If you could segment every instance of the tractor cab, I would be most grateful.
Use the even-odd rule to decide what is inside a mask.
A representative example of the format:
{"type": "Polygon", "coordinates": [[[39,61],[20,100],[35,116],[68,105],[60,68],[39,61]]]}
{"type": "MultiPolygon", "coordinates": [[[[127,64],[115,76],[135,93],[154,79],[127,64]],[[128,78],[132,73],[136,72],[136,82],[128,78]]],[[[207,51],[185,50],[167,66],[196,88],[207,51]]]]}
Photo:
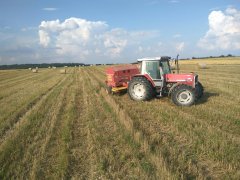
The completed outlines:
{"type": "Polygon", "coordinates": [[[164,57],[146,58],[138,59],[138,63],[140,64],[140,69],[141,75],[149,76],[148,80],[150,78],[153,84],[156,88],[159,93],[160,93],[161,89],[162,86],[163,88],[164,80],[164,75],[166,74],[170,74],[171,72],[169,63],[170,57],[166,56],[162,56],[164,57]]]}
{"type": "Polygon", "coordinates": [[[141,74],[147,74],[154,80],[158,80],[163,78],[161,77],[165,74],[170,74],[171,72],[169,63],[170,57],[165,56],[165,57],[148,58],[138,59],[138,61],[140,64],[140,70],[141,74]]]}

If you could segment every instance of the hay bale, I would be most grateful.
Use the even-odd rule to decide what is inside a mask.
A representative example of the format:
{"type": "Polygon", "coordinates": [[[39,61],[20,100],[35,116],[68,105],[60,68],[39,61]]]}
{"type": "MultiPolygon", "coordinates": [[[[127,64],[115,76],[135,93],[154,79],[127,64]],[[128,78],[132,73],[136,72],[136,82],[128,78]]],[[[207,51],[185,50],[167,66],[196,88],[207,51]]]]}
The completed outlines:
{"type": "Polygon", "coordinates": [[[34,68],[37,70],[38,70],[38,67],[34,68]]]}
{"type": "Polygon", "coordinates": [[[198,63],[198,68],[201,69],[207,69],[208,68],[206,63],[198,63]]]}
{"type": "Polygon", "coordinates": [[[54,67],[53,65],[52,69],[56,69],[55,65],[54,67]]]}
{"type": "Polygon", "coordinates": [[[31,71],[32,69],[33,68],[29,68],[27,69],[31,71]]]}
{"type": "Polygon", "coordinates": [[[60,72],[62,74],[66,74],[66,69],[61,69],[60,72]]]}
{"type": "Polygon", "coordinates": [[[38,69],[32,69],[33,74],[34,73],[38,73],[38,69]]]}

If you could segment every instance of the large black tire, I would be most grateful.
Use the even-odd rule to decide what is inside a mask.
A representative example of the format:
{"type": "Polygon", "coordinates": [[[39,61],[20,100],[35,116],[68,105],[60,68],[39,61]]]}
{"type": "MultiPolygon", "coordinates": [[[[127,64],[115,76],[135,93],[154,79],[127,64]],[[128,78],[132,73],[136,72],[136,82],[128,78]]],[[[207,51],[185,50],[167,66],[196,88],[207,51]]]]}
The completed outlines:
{"type": "Polygon", "coordinates": [[[200,99],[203,95],[204,91],[204,89],[201,83],[199,82],[198,82],[195,87],[196,95],[196,99],[200,99]]]}
{"type": "Polygon", "coordinates": [[[152,99],[155,95],[155,90],[151,83],[144,77],[135,77],[129,82],[128,89],[128,94],[130,97],[132,99],[136,101],[146,101],[152,99]]]}
{"type": "Polygon", "coordinates": [[[174,88],[171,94],[171,96],[173,103],[179,106],[190,106],[194,104],[195,100],[195,90],[190,86],[183,84],[181,85],[179,85],[174,88]]]}

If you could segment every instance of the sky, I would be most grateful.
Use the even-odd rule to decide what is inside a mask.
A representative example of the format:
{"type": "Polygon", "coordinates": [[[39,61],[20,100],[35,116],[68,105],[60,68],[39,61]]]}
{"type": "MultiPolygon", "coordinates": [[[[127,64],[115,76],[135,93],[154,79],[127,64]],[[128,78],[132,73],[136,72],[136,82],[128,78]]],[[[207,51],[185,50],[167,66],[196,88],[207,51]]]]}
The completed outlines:
{"type": "Polygon", "coordinates": [[[40,0],[0,0],[0,65],[9,64],[38,63],[53,63],[57,62],[76,63],[125,63],[132,62],[139,58],[161,56],[170,56],[175,58],[178,53],[180,58],[185,58],[226,55],[231,54],[240,56],[240,0],[131,0],[40,0]]]}

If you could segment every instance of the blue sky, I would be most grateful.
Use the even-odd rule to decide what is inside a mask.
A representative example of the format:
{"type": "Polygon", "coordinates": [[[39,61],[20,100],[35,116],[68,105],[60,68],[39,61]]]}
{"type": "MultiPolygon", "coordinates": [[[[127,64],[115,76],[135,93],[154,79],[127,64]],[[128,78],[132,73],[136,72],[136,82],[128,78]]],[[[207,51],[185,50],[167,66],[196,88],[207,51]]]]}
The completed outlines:
{"type": "Polygon", "coordinates": [[[0,64],[42,63],[51,62],[73,62],[96,63],[119,63],[131,62],[138,58],[149,56],[155,56],[168,55],[174,57],[179,53],[181,58],[190,58],[194,56],[204,56],[228,54],[240,55],[240,0],[204,0],[200,1],[194,0],[81,0],[77,1],[57,0],[43,0],[39,1],[35,0],[0,0],[0,64]]]}

